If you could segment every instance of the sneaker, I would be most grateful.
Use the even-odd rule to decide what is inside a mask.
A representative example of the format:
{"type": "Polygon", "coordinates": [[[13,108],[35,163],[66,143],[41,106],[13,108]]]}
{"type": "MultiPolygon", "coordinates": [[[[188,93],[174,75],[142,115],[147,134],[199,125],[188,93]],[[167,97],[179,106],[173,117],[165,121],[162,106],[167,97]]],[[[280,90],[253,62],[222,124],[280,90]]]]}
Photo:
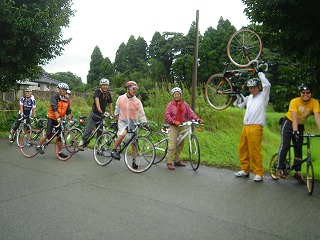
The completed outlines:
{"type": "Polygon", "coordinates": [[[255,182],[259,182],[263,180],[263,177],[259,175],[255,175],[254,180],[255,182]]]}
{"type": "Polygon", "coordinates": [[[58,157],[63,158],[67,158],[69,156],[61,152],[57,154],[60,156],[58,157]]]}
{"type": "Polygon", "coordinates": [[[246,172],[242,170],[234,173],[236,177],[249,177],[249,173],[246,172]]]}
{"type": "Polygon", "coordinates": [[[172,163],[167,163],[167,168],[170,170],[174,170],[175,168],[174,169],[174,164],[172,163]]]}
{"type": "Polygon", "coordinates": [[[138,169],[139,166],[135,163],[135,160],[133,160],[132,165],[133,169],[138,169]]]}
{"type": "Polygon", "coordinates": [[[286,179],[286,175],[285,175],[283,170],[281,169],[277,171],[276,174],[278,177],[282,179],[286,179]]]}
{"type": "Polygon", "coordinates": [[[115,150],[111,152],[111,156],[116,159],[119,160],[121,159],[119,158],[121,158],[119,153],[115,150]]]}
{"type": "Polygon", "coordinates": [[[296,172],[294,175],[294,178],[297,179],[300,184],[305,184],[305,182],[303,178],[304,177],[302,177],[300,172],[296,172]]]}
{"type": "Polygon", "coordinates": [[[13,143],[14,141],[14,136],[11,134],[9,134],[9,139],[10,143],[13,143]]]}
{"type": "Polygon", "coordinates": [[[41,154],[42,154],[46,153],[44,151],[44,146],[42,145],[40,146],[36,146],[36,151],[41,154]]]}
{"type": "Polygon", "coordinates": [[[84,145],[83,147],[84,143],[83,140],[81,140],[78,146],[78,148],[80,151],[84,151],[84,145]]]}

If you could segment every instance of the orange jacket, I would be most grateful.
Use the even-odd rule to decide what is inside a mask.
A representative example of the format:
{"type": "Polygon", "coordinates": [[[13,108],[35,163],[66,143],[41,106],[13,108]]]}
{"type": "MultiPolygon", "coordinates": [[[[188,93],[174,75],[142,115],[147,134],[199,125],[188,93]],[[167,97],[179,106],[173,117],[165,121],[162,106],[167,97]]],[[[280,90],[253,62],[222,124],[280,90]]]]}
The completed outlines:
{"type": "Polygon", "coordinates": [[[59,117],[63,117],[67,114],[68,116],[71,112],[70,104],[70,100],[67,98],[66,97],[62,98],[60,96],[57,92],[56,94],[52,95],[50,99],[50,103],[48,115],[48,118],[50,118],[54,120],[56,120],[56,116],[55,116],[54,112],[58,112],[59,116],[59,117]]]}

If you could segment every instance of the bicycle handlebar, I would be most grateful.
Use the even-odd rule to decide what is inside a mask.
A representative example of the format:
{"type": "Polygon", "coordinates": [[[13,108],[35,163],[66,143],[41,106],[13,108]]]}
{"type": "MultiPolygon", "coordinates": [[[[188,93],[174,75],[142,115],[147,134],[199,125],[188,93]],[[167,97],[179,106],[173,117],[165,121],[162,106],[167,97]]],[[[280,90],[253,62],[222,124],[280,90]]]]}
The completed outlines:
{"type": "Polygon", "coordinates": [[[203,124],[202,124],[197,121],[192,119],[192,120],[187,121],[180,124],[179,127],[180,127],[188,125],[196,124],[197,125],[205,125],[203,124]]]}

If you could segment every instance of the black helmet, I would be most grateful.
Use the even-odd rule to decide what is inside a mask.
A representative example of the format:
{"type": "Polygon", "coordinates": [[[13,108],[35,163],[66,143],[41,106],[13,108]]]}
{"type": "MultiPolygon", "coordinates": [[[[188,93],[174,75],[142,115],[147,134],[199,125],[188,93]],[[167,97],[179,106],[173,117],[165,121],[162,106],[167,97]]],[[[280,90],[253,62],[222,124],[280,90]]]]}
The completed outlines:
{"type": "Polygon", "coordinates": [[[308,84],[302,83],[298,88],[299,92],[300,92],[304,90],[310,90],[312,93],[312,87],[308,84]]]}

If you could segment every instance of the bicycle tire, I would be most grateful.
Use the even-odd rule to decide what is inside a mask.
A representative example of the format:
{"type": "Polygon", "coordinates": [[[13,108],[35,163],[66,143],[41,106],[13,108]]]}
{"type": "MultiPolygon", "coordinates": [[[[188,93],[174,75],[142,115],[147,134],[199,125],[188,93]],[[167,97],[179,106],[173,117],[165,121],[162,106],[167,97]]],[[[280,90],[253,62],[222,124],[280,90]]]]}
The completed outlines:
{"type": "Polygon", "coordinates": [[[69,130],[63,130],[62,133],[62,149],[66,149],[69,154],[65,156],[68,156],[66,157],[61,157],[59,154],[59,150],[57,144],[54,145],[54,147],[55,153],[58,159],[62,161],[66,161],[70,159],[73,155],[75,153],[76,145],[76,141],[75,136],[73,132],[69,130]]]}
{"type": "Polygon", "coordinates": [[[38,153],[36,150],[36,146],[37,146],[40,140],[41,136],[41,131],[36,129],[30,129],[24,133],[20,139],[19,147],[22,154],[23,155],[28,158],[31,158],[37,155],[38,153]]]}
{"type": "Polygon", "coordinates": [[[314,186],[314,170],[313,165],[311,161],[307,161],[306,164],[306,184],[308,193],[310,196],[313,192],[314,186]]]}
{"type": "Polygon", "coordinates": [[[113,157],[111,155],[112,149],[113,151],[114,143],[115,139],[113,138],[112,137],[110,133],[104,132],[106,133],[102,133],[96,140],[94,146],[93,152],[94,158],[97,164],[101,166],[104,166],[108,164],[112,161],[113,157]]]}
{"type": "Polygon", "coordinates": [[[74,133],[76,141],[76,148],[74,153],[79,152],[78,146],[80,142],[82,139],[83,131],[80,129],[78,128],[74,128],[70,130],[74,133]]]}
{"type": "Polygon", "coordinates": [[[259,59],[261,55],[263,46],[262,45],[262,41],[260,37],[257,33],[252,30],[248,29],[242,29],[235,32],[230,38],[227,44],[227,55],[230,61],[236,66],[242,68],[249,67],[250,61],[259,59]]]}
{"type": "Polygon", "coordinates": [[[130,170],[135,173],[140,173],[144,172],[149,169],[152,165],[155,157],[155,149],[152,142],[147,138],[143,137],[137,137],[132,140],[130,144],[126,147],[124,155],[125,157],[125,163],[129,170],[130,170]],[[133,156],[131,143],[135,143],[137,151],[135,158],[133,156]],[[136,167],[133,166],[134,162],[136,165],[136,167]]]}
{"type": "Polygon", "coordinates": [[[16,142],[17,146],[20,146],[20,139],[25,132],[32,128],[30,124],[24,123],[26,124],[22,123],[21,124],[22,126],[17,130],[15,134],[16,142]]]}
{"type": "Polygon", "coordinates": [[[277,153],[273,155],[270,161],[269,166],[269,170],[270,176],[273,178],[271,179],[277,180],[279,179],[277,175],[276,176],[278,161],[278,153],[277,153]]]}
{"type": "Polygon", "coordinates": [[[213,74],[207,81],[205,87],[205,93],[206,99],[210,106],[217,110],[223,110],[229,107],[233,99],[233,87],[231,83],[228,79],[223,77],[223,74],[213,74]]]}
{"type": "Polygon", "coordinates": [[[153,164],[157,164],[161,162],[166,156],[168,147],[168,138],[161,132],[153,132],[149,137],[155,148],[155,158],[153,162],[153,164]]]}
{"type": "Polygon", "coordinates": [[[197,138],[196,135],[192,134],[191,134],[189,138],[189,160],[192,168],[195,172],[197,170],[200,164],[200,152],[199,143],[197,138]]]}

